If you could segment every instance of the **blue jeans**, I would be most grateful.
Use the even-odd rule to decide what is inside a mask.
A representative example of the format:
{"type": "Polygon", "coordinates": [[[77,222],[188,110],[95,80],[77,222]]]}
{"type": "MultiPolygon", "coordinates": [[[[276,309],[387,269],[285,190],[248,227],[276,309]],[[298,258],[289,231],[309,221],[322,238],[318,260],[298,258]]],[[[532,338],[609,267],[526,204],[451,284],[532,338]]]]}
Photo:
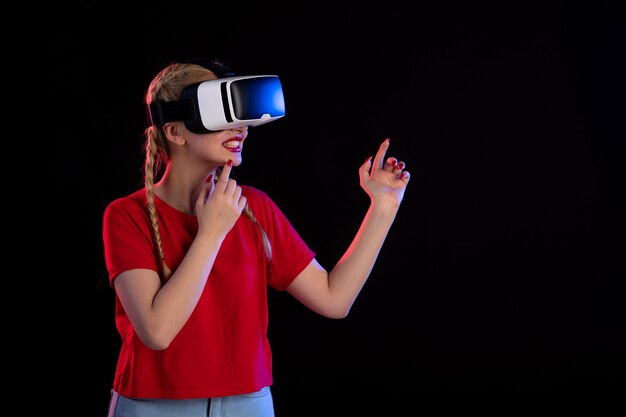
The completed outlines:
{"type": "Polygon", "coordinates": [[[269,385],[268,386],[254,393],[205,399],[170,400],[164,399],[138,399],[123,397],[113,390],[109,408],[108,417],[220,417],[224,416],[235,417],[274,417],[273,399],[269,385]]]}

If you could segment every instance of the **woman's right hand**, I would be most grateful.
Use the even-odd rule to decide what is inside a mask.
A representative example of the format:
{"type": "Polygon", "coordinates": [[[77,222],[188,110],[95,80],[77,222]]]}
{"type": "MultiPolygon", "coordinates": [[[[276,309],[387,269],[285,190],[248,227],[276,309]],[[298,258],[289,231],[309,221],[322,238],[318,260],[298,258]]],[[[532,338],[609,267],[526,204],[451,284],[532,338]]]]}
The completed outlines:
{"type": "Polygon", "coordinates": [[[222,238],[230,231],[241,214],[247,202],[246,197],[242,195],[242,189],[237,184],[235,180],[228,178],[232,169],[232,162],[230,161],[224,165],[218,181],[214,182],[211,176],[208,182],[201,192],[196,203],[196,214],[198,221],[198,235],[207,232],[216,233],[222,238]]]}

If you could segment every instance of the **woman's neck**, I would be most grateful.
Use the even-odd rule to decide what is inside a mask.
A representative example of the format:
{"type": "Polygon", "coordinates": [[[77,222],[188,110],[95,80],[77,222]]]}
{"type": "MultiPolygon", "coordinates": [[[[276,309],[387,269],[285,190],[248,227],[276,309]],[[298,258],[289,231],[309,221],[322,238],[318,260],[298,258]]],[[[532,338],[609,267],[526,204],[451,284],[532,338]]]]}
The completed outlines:
{"type": "Polygon", "coordinates": [[[190,214],[195,214],[195,205],[197,200],[209,174],[200,172],[195,175],[176,175],[167,169],[162,178],[155,186],[155,193],[159,198],[178,210],[190,214]]]}

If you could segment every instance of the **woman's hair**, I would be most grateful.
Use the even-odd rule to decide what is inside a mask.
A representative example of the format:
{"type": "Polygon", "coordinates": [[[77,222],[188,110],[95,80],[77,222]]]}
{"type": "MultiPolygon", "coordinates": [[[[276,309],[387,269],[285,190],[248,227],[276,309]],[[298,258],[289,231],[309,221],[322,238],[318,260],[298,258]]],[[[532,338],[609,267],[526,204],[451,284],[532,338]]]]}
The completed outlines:
{"type": "MultiPolygon", "coordinates": [[[[165,260],[155,203],[154,185],[156,176],[160,173],[165,166],[169,158],[169,144],[162,129],[155,126],[148,126],[144,132],[145,142],[144,184],[146,189],[147,203],[147,209],[158,253],[161,258],[163,273],[166,280],[172,273],[165,260]]],[[[197,64],[179,63],[172,63],[160,71],[151,82],[146,93],[145,101],[148,105],[155,100],[164,101],[171,101],[179,99],[184,88],[191,84],[205,80],[213,73],[208,69],[197,64]]],[[[270,242],[266,233],[255,217],[247,203],[243,211],[254,224],[258,227],[261,234],[266,256],[268,261],[272,259],[272,251],[270,242]]]]}

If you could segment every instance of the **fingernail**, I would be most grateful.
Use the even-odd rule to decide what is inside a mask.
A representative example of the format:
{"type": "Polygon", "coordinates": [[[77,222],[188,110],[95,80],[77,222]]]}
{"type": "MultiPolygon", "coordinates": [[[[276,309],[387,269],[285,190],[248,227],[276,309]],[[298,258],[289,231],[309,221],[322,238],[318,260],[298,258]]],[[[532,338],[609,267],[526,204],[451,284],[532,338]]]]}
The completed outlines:
{"type": "Polygon", "coordinates": [[[364,164],[371,160],[372,158],[372,156],[369,156],[364,162],[364,164]]]}
{"type": "Polygon", "coordinates": [[[405,167],[405,163],[403,162],[401,162],[397,164],[397,168],[402,169],[406,168],[405,167]]]}
{"type": "Polygon", "coordinates": [[[390,138],[387,138],[386,140],[389,145],[390,143],[390,138]]]}
{"type": "Polygon", "coordinates": [[[233,167],[232,166],[233,161],[229,159],[227,163],[228,168],[229,167],[233,167]]]}
{"type": "Polygon", "coordinates": [[[213,175],[214,174],[211,174],[207,177],[206,182],[207,183],[211,183],[213,175]]]}

